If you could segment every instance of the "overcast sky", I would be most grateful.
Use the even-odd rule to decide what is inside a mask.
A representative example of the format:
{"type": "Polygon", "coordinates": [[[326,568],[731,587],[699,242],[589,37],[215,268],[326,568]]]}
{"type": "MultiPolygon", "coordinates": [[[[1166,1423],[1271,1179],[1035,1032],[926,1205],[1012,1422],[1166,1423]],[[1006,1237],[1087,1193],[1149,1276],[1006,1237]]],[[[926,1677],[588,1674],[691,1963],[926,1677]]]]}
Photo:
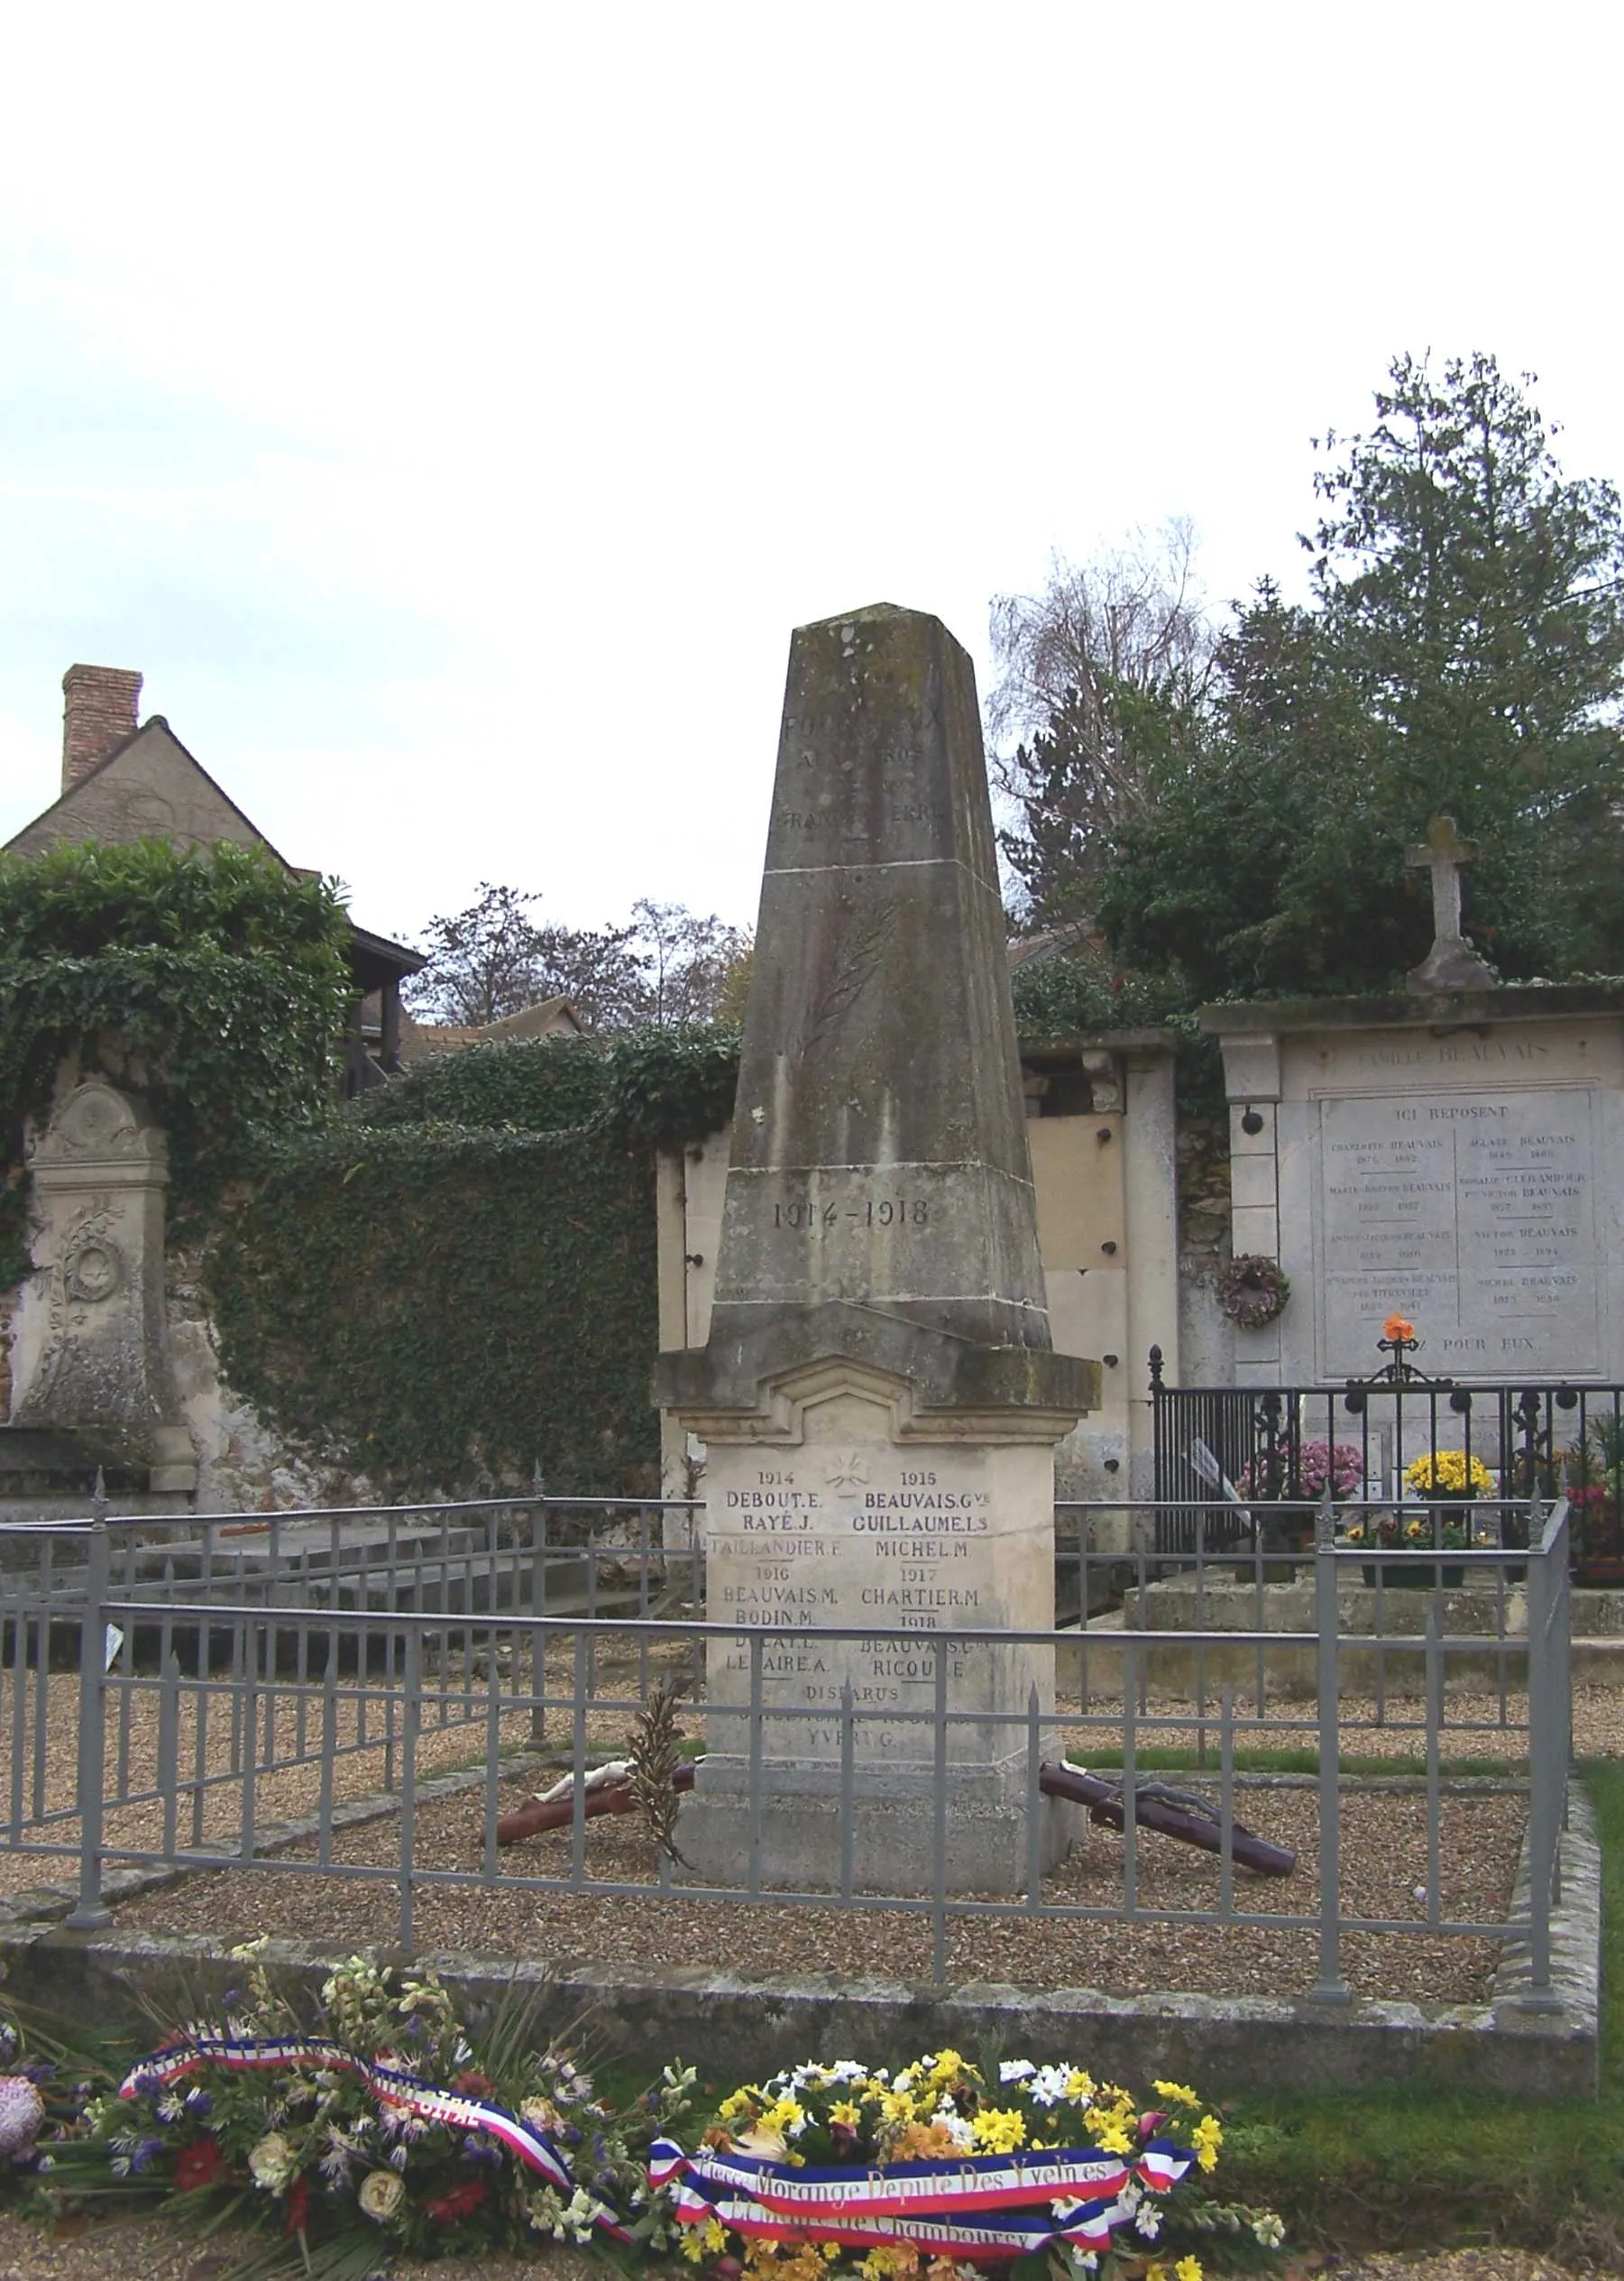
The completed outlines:
{"type": "Polygon", "coordinates": [[[1222,602],[1267,571],[1299,580],[1295,535],[1313,518],[1311,436],[1358,428],[1394,352],[1493,350],[1508,370],[1535,370],[1569,472],[1624,477],[1615,126],[1624,37],[1602,6],[1305,5],[54,5],[7,13],[0,166],[0,838],[58,791],[62,671],[74,660],[142,669],[144,696],[291,860],[339,874],[363,924],[408,937],[490,879],[540,890],[544,918],[594,925],[646,895],[753,920],[790,628],[876,599],[936,611],[986,667],[988,598],[1041,584],[1051,549],[1080,557],[1135,525],[1192,517],[1208,592],[1222,602]]]}

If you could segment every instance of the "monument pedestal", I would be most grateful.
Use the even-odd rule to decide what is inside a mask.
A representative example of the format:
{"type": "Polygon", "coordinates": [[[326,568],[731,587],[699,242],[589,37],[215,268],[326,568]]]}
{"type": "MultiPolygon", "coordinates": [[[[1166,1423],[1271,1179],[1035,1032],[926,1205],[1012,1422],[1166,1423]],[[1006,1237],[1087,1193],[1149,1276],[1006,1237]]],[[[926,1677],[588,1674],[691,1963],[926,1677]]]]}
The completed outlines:
{"type": "MultiPolygon", "coordinates": [[[[733,1886],[749,1881],[753,1844],[762,1882],[813,1890],[839,1889],[849,1865],[855,1889],[912,1894],[934,1889],[940,1849],[947,1891],[995,1893],[1020,1889],[1030,1872],[1028,1812],[1038,1816],[1038,1867],[1051,1868],[1065,1850],[1064,1810],[1037,1797],[1030,1776],[1034,1715],[1040,1756],[1052,1755],[1053,1647],[1045,1640],[981,1636],[1053,1630],[1053,1444],[1069,1412],[1044,1406],[935,1408],[917,1399],[914,1384],[869,1363],[833,1355],[773,1374],[755,1414],[688,1413],[707,1440],[707,1616],[741,1628],[708,1649],[705,1688],[707,1752],[680,1830],[683,1853],[703,1877],[733,1886]]],[[[1069,1357],[1022,1355],[1023,1379],[1070,1374],[1069,1357]]]]}

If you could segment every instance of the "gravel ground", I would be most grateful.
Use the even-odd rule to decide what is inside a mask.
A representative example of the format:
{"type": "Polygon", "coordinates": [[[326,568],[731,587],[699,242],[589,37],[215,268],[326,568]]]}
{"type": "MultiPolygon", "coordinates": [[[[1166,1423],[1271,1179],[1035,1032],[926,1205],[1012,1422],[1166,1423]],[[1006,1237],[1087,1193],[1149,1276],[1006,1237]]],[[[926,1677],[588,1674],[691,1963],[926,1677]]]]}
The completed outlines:
{"type": "MultiPolygon", "coordinates": [[[[167,2221],[116,2219],[55,2237],[10,2213],[0,2212],[0,2281],[216,2281],[234,2251],[240,2253],[257,2238],[247,2234],[221,2236],[203,2247],[167,2221]]],[[[1473,2248],[1342,2260],[1289,2257],[1274,2271],[1285,2281],[1601,2281],[1598,2268],[1564,2267],[1534,2253],[1515,2249],[1473,2248]]],[[[391,2281],[604,2281],[606,2267],[565,2248],[554,2248],[527,2262],[499,2256],[405,2264],[391,2267],[391,2281]]]]}
{"type": "MultiPolygon", "coordinates": [[[[29,1834],[60,1849],[54,1856],[36,1849],[0,1852],[0,1898],[72,1876],[78,1844],[76,1796],[78,1682],[77,1674],[50,1673],[41,1722],[33,1673],[24,1700],[24,1745],[16,1750],[12,1673],[0,1684],[0,1814],[12,1812],[12,1783],[21,1778],[25,1812],[62,1817],[53,1828],[29,1834]]],[[[232,1776],[234,1743],[229,1706],[223,1696],[212,1699],[204,1723],[201,1771],[212,1786],[199,1789],[196,1698],[181,1694],[176,1761],[182,1773],[174,1828],[179,1844],[235,1839],[243,1824],[243,1784],[232,1776]],[[202,1798],[201,1828],[194,1825],[193,1800],[202,1798]]],[[[352,1682],[335,1690],[333,1796],[336,1803],[381,1790],[386,1776],[385,1723],[391,1707],[380,1688],[360,1691],[352,1682]]],[[[156,1685],[121,1690],[109,1707],[107,1757],[110,1783],[136,1795],[154,1788],[159,1752],[160,1694],[156,1685]]],[[[313,1754],[302,1763],[256,1774],[254,1812],[258,1827],[316,1810],[322,1788],[319,1758],[313,1754]]],[[[417,1752],[420,1777],[483,1761],[487,1735],[482,1690],[476,1695],[472,1724],[459,1713],[456,1725],[425,1727],[417,1752]]],[[[167,1811],[162,1798],[151,1797],[145,1802],[107,1812],[103,1831],[106,1853],[162,1847],[167,1811]]],[[[297,1706],[289,1689],[270,1697],[270,1728],[263,1703],[257,1722],[263,1754],[268,1732],[272,1757],[291,1758],[301,1744],[297,1706]]],[[[503,1743],[522,1748],[530,1739],[529,1714],[506,1715],[499,1729],[503,1743]]],[[[322,1732],[320,1689],[307,1706],[303,1747],[317,1753],[322,1732]]]]}
{"type": "MultiPolygon", "coordinates": [[[[588,1964],[728,1966],[739,1973],[830,1972],[925,1980],[931,1973],[930,1918],[882,1908],[858,1910],[691,1900],[652,1885],[648,1846],[631,1817],[597,1821],[587,1828],[588,1873],[606,1881],[647,1886],[647,1896],[432,1884],[417,1893],[414,1938],[418,1948],[588,1964]]],[[[1302,1991],[1317,1978],[1317,1936],[1312,1929],[1123,1922],[1113,1914],[1097,1920],[949,1919],[948,1977],[1133,1992],[1169,1988],[1226,1993],[1302,1991]]],[[[385,1872],[376,1882],[231,1872],[200,1875],[118,1906],[117,1923],[165,1933],[312,1934],[344,1949],[394,1940],[398,1919],[399,1826],[391,1820],[345,1833],[335,1842],[337,1857],[385,1872]]],[[[1387,1791],[1345,1796],[1343,1818],[1343,1902],[1348,1913],[1423,1924],[1428,1855],[1426,1797],[1387,1791]]],[[[1444,1915],[1493,1919],[1504,1914],[1526,1808],[1518,1796],[1445,1796],[1442,1805],[1440,1900],[1444,1915]]],[[[1485,1995],[1499,1954],[1492,1941],[1418,1933],[1345,1936],[1345,1972],[1358,1993],[1469,2001],[1485,1995]]],[[[1274,1917],[1311,1908],[1318,1799],[1307,1787],[1243,1791],[1240,1815],[1253,1829],[1297,1850],[1302,1869],[1289,1881],[1236,1875],[1237,1905],[1274,1917]]],[[[1212,1855],[1142,1833],[1137,1878],[1142,1905],[1173,1910],[1215,1907],[1221,1870],[1212,1855]]],[[[1044,1884],[1047,1900],[1115,1911],[1123,1889],[1123,1839],[1088,1826],[1085,1841],[1044,1884]]],[[[418,1868],[478,1872],[483,1820],[478,1798],[441,1800],[417,1811],[418,1868]]],[[[502,1856],[511,1876],[569,1877],[572,1834],[565,1829],[538,1837],[502,1856]]],[[[502,1803],[516,1804],[525,1785],[513,1783],[502,1803]]],[[[286,1858],[314,1858],[304,1846],[286,1858]]]]}
{"type": "MultiPolygon", "coordinates": [[[[518,1955],[757,1969],[929,1975],[929,1923],[899,1911],[734,1907],[633,1893],[620,1899],[501,1886],[430,1885],[417,1895],[417,1945],[518,1955]]],[[[949,1974],[1134,1992],[1161,1986],[1226,1992],[1301,1990],[1315,1978],[1315,1935],[1300,1928],[959,1919],[949,1926],[949,1974]]],[[[336,1837],[338,1859],[390,1873],[371,1883],[261,1872],[211,1872],[122,1905],[121,1922],[172,1931],[321,1930],[337,1945],[393,1941],[398,1927],[398,1826],[392,1818],[336,1837]]],[[[1349,1914],[1421,1921],[1428,1880],[1425,1799],[1349,1791],[1344,1799],[1344,1907],[1349,1914]]],[[[1440,1900],[1443,1913],[1482,1919],[1504,1914],[1524,1813],[1515,1796],[1450,1797],[1444,1810],[1440,1900]]],[[[1496,1956],[1489,1942],[1418,1934],[1346,1937],[1346,1973],[1359,1992],[1466,2001],[1484,1994],[1496,1956]]],[[[1316,1799],[1307,1789],[1243,1789],[1240,1816],[1261,1834],[1298,1850],[1303,1871],[1290,1881],[1237,1877],[1239,1906],[1268,1917],[1310,1911],[1317,1833],[1316,1799]]],[[[182,1695],[178,1763],[190,1779],[201,1759],[220,1781],[198,1794],[182,1788],[174,1828],[189,1843],[194,1794],[202,1796],[204,1838],[235,1836],[243,1808],[226,1699],[214,1697],[200,1745],[192,1700],[182,1695]]],[[[51,1673],[41,1749],[22,1752],[23,1787],[64,1816],[57,1842],[71,1848],[77,1679],[51,1673]]],[[[375,1795],[385,1780],[382,1688],[336,1689],[335,1734],[349,1749],[334,1760],[335,1800],[375,1795]]],[[[1214,1906],[1219,1869],[1212,1858],[1146,1834],[1139,1848],[1140,1901],[1170,1910],[1214,1906]]],[[[417,1863],[421,1871],[477,1875],[481,1860],[482,1801],[473,1797],[419,1806],[417,1863]]],[[[1521,1697],[1452,1696],[1445,1752],[1451,1760],[1520,1758],[1521,1697]]],[[[1122,1841],[1093,1828],[1044,1889],[1051,1901],[1112,1909],[1122,1892],[1122,1841]]],[[[155,1686],[119,1691],[110,1713],[109,1756],[133,1789],[152,1783],[161,1700],[155,1686]]],[[[423,1775],[481,1762],[486,1740],[482,1666],[463,1691],[460,1668],[449,1676],[459,1724],[424,1732],[417,1756],[423,1775]]],[[[1416,1704],[1347,1698],[1343,1706],[1343,1750],[1381,1756],[1417,1752],[1416,1704]]],[[[282,1758],[319,1745],[321,1708],[283,1687],[261,1699],[257,1726],[282,1758]]],[[[589,1874],[650,1887],[647,1851],[628,1822],[602,1821],[589,1830],[589,1874]]],[[[320,1768],[314,1758],[255,1780],[256,1826],[311,1811],[319,1798],[320,1768]]],[[[1096,1696],[1060,1705],[1069,1754],[1085,1763],[1121,1743],[1121,1706],[1096,1696]]],[[[1574,1696],[1574,1742],[1581,1755],[1624,1749],[1624,1693],[1588,1687],[1574,1696]]],[[[1188,1700],[1151,1699],[1139,1725],[1142,1748],[1216,1744],[1212,1725],[1194,1725],[1188,1700]]],[[[162,1844],[167,1807],[154,1798],[108,1814],[107,1853],[162,1844]]],[[[503,1856],[509,1878],[568,1878],[570,1840],[560,1833],[503,1856]]],[[[0,1896],[71,1873],[71,1859],[24,1852],[0,1853],[0,1896]]],[[[1240,1732],[1238,1745],[1312,1743],[1312,1715],[1271,1706],[1271,1734],[1240,1732]]],[[[622,1752],[628,1723],[625,1707],[591,1710],[584,1723],[591,1758],[622,1752]]],[[[638,1692],[638,1660],[601,1655],[599,1697],[638,1692]]],[[[529,1743],[529,1713],[519,1709],[497,1722],[504,1745],[529,1743]]],[[[15,1742],[13,1703],[0,1688],[0,1741],[15,1742]]],[[[517,1804],[534,1779],[501,1786],[502,1808],[517,1804]]],[[[570,1724],[555,1714],[549,1739],[567,1751],[570,1724]]],[[[29,1723],[38,1707],[36,1672],[23,1702],[29,1723]]],[[[647,1675],[678,1659],[656,1650],[647,1675]]],[[[279,1856],[293,1863],[312,1857],[308,1846],[279,1856]]]]}

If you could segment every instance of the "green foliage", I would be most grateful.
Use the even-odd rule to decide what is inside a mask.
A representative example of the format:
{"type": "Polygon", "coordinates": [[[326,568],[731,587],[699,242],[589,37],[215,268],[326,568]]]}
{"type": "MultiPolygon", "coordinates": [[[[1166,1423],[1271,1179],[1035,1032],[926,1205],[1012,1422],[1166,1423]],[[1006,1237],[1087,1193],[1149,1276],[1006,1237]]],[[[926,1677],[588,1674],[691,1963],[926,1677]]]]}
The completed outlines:
{"type": "Polygon", "coordinates": [[[272,1152],[221,1236],[208,1274],[223,1366],[229,1382],[269,1417],[318,1443],[391,1491],[422,1495],[483,1483],[523,1486],[535,1465],[556,1492],[652,1494],[657,1480],[657,1433],[648,1380],[657,1341],[654,1165],[648,1150],[613,1145],[601,1128],[561,1134],[354,1126],[283,1145],[272,1152]]]}
{"type": "Polygon", "coordinates": [[[674,1145],[701,1137],[728,1123],[737,1082],[739,1039],[736,1032],[703,1024],[630,1029],[608,1037],[491,1042],[426,1058],[399,1082],[364,1096],[357,1114],[368,1126],[443,1125],[553,1133],[588,1124],[601,1125],[620,1142],[674,1145]]]}
{"type": "Polygon", "coordinates": [[[1480,354],[1431,374],[1424,360],[1397,359],[1368,435],[1326,441],[1332,459],[1317,481],[1324,514],[1311,540],[1313,606],[1291,609],[1266,580],[1218,648],[1216,689],[1172,735],[1140,736],[1136,797],[1116,802],[1106,863],[1066,840],[1093,781],[1084,758],[1071,765],[1064,708],[1054,708],[1025,873],[1056,874],[1045,899],[1064,908],[1064,869],[1072,864],[1118,964],[1172,977],[1186,999],[1388,992],[1423,958],[1433,936],[1427,884],[1405,863],[1434,814],[1448,814],[1482,848],[1464,881],[1465,927],[1505,980],[1573,977],[1624,964],[1624,518],[1611,485],[1566,478],[1554,459],[1551,430],[1524,391],[1480,354]]]}
{"type": "Polygon", "coordinates": [[[535,1464],[556,1493],[651,1494],[657,1482],[658,1431],[648,1385],[658,1336],[654,1146],[695,1139],[727,1121],[737,1077],[737,1041],[729,1034],[698,1028],[625,1033],[614,1038],[491,1044],[426,1060],[399,1084],[368,1094],[335,1133],[304,1136],[264,1153],[248,1200],[230,1217],[209,1273],[225,1375],[267,1415],[326,1446],[387,1487],[413,1495],[482,1480],[523,1485],[535,1464]]]}
{"type": "Polygon", "coordinates": [[[289,873],[261,851],[228,845],[181,850],[150,841],[133,845],[64,844],[32,859],[0,857],[0,1082],[10,1165],[0,1225],[0,1283],[25,1273],[21,1158],[24,1118],[47,1115],[62,1063],[93,1066],[141,1091],[169,1136],[172,1209],[181,1220],[206,1213],[260,1134],[316,1124],[332,1101],[350,987],[343,908],[330,884],[289,873]]]}
{"type": "Polygon", "coordinates": [[[1082,945],[1072,951],[1036,961],[1016,970],[1013,986],[1017,1029],[1023,1042],[1032,1044],[1120,1028],[1161,1027],[1171,1030],[1178,1038],[1177,1087],[1179,1115],[1197,1116],[1222,1108],[1225,1099],[1217,1040],[1198,1027],[1188,980],[1177,971],[1147,971],[1119,968],[1100,948],[1082,945]]]}

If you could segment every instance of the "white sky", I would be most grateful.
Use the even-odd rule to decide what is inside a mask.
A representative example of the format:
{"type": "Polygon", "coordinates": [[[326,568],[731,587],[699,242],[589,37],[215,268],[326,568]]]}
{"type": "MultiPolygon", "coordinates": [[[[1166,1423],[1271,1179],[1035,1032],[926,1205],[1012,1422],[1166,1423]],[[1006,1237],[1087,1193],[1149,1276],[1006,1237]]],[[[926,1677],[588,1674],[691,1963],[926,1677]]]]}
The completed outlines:
{"type": "Polygon", "coordinates": [[[988,597],[1041,584],[1051,547],[1082,557],[1133,524],[1193,517],[1208,591],[1222,601],[1271,570],[1293,585],[1312,509],[1310,436],[1358,428],[1394,352],[1494,350],[1508,371],[1535,370],[1569,472],[1624,477],[1615,139],[1624,33],[1603,6],[1179,5],[91,5],[6,11],[0,164],[0,838],[59,789],[61,672],[76,659],[143,670],[144,695],[289,859],[341,875],[362,924],[408,937],[490,878],[542,891],[541,916],[584,926],[620,917],[642,894],[753,921],[789,629],[876,599],[935,610],[975,654],[985,687],[988,597]]]}

